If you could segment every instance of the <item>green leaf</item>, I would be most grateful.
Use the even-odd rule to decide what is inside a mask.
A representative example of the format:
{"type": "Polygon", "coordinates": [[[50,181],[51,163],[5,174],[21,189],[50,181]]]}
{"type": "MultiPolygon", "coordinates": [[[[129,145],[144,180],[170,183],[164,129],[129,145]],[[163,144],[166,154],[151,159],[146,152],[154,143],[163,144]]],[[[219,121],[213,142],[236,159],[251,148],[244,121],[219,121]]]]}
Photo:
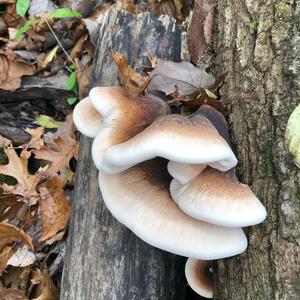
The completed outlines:
{"type": "Polygon", "coordinates": [[[217,97],[214,93],[207,89],[204,89],[208,97],[212,98],[213,99],[217,99],[217,97]]]}
{"type": "Polygon", "coordinates": [[[22,17],[24,17],[30,5],[30,0],[17,0],[16,7],[17,14],[21,16],[22,17]]]}
{"type": "Polygon", "coordinates": [[[17,32],[16,31],[15,39],[17,39],[30,28],[31,25],[39,22],[39,20],[35,19],[29,19],[31,20],[27,20],[24,25],[20,28],[19,28],[17,32]]]}
{"type": "Polygon", "coordinates": [[[70,64],[68,67],[72,70],[76,70],[76,66],[73,62],[73,64],[70,64]]]}
{"type": "Polygon", "coordinates": [[[72,105],[77,102],[78,98],[76,97],[71,97],[67,99],[67,103],[70,105],[72,105]]]}
{"type": "Polygon", "coordinates": [[[40,115],[35,119],[35,123],[36,123],[45,128],[59,128],[60,126],[54,119],[46,115],[40,115]]]}
{"type": "Polygon", "coordinates": [[[75,11],[70,8],[59,8],[52,13],[52,17],[55,18],[59,18],[76,17],[81,17],[81,14],[79,12],[75,11]]]}
{"type": "Polygon", "coordinates": [[[293,156],[295,164],[300,168],[300,104],[299,104],[292,113],[289,118],[286,129],[285,136],[285,143],[289,152],[293,156]]]}
{"type": "Polygon", "coordinates": [[[67,80],[66,88],[68,91],[72,91],[74,87],[75,87],[77,82],[76,71],[75,71],[71,73],[67,80]]]}

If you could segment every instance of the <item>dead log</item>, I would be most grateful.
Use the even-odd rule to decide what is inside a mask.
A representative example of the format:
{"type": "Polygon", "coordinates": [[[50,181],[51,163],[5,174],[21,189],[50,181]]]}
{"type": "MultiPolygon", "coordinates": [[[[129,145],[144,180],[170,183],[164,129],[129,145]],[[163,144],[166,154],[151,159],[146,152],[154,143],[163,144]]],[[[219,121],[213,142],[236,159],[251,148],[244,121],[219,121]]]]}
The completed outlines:
{"type": "MultiPolygon", "coordinates": [[[[130,231],[115,220],[105,206],[97,183],[97,173],[91,158],[91,140],[82,136],[80,143],[80,149],[76,181],[75,200],[69,232],[67,251],[65,262],[61,292],[61,300],[88,299],[115,299],[119,300],[132,299],[144,300],[157,299],[180,300],[185,299],[184,259],[155,248],[143,242],[130,231]]],[[[111,53],[117,51],[125,54],[131,64],[135,66],[140,66],[147,61],[147,56],[150,52],[161,58],[177,61],[180,61],[181,34],[173,18],[164,15],[158,19],[151,14],[147,13],[136,15],[112,8],[106,15],[100,31],[95,56],[91,86],[101,86],[118,85],[116,65],[112,62],[111,53]]]]}

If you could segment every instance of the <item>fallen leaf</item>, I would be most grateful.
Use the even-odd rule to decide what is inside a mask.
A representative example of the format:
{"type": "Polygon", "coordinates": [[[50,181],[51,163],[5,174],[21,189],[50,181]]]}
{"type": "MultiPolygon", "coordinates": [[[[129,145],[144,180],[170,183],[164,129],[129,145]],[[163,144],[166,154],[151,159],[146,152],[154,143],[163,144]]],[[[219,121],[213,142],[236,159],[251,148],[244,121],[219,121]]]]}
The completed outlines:
{"type": "Polygon", "coordinates": [[[0,223],[0,250],[3,250],[3,248],[10,245],[14,243],[21,243],[26,245],[30,247],[28,248],[33,251],[33,245],[30,237],[22,230],[11,224],[4,223],[0,223]]]}
{"type": "Polygon", "coordinates": [[[8,139],[0,135],[0,148],[4,148],[10,144],[11,144],[11,141],[8,139]]]}
{"type": "Polygon", "coordinates": [[[37,269],[34,274],[34,276],[31,281],[34,285],[38,285],[38,287],[40,295],[36,298],[32,299],[33,300],[57,300],[58,298],[58,292],[55,286],[46,269],[41,270],[37,269]]]}
{"type": "Polygon", "coordinates": [[[76,73],[79,91],[79,99],[81,99],[85,98],[88,94],[90,81],[92,66],[82,67],[80,62],[78,58],[75,58],[76,68],[77,72],[76,73]]]}
{"type": "Polygon", "coordinates": [[[14,91],[20,87],[21,83],[21,77],[25,75],[32,75],[34,74],[36,69],[35,68],[31,63],[27,63],[23,60],[24,61],[14,60],[9,60],[5,55],[1,54],[0,55],[0,89],[14,91]]]}
{"type": "Polygon", "coordinates": [[[40,168],[38,172],[33,175],[28,172],[28,159],[31,153],[31,152],[26,149],[23,149],[19,157],[14,149],[11,145],[3,149],[8,158],[9,162],[5,165],[0,165],[0,174],[8,175],[14,177],[19,183],[15,186],[10,186],[6,184],[1,185],[5,193],[11,193],[22,196],[23,198],[22,200],[32,205],[36,203],[39,197],[36,190],[37,185],[41,181],[45,174],[47,168],[40,168]]]}
{"type": "Polygon", "coordinates": [[[60,125],[52,118],[46,115],[39,115],[35,120],[36,123],[41,126],[45,128],[59,128],[60,125]]]}
{"type": "Polygon", "coordinates": [[[10,221],[14,220],[16,222],[15,223],[19,221],[18,216],[19,212],[24,205],[24,203],[19,201],[17,195],[9,194],[0,194],[0,222],[6,221],[10,221]]]}
{"type": "Polygon", "coordinates": [[[176,93],[180,96],[187,96],[192,94],[196,92],[201,88],[209,89],[214,83],[214,77],[206,72],[205,70],[198,68],[188,62],[183,62],[179,63],[168,61],[164,61],[158,58],[156,67],[150,74],[151,80],[147,90],[150,91],[161,91],[168,95],[176,93]]]}
{"type": "Polygon", "coordinates": [[[78,150],[78,142],[74,140],[70,139],[69,141],[66,141],[59,137],[60,138],[55,138],[51,147],[45,147],[45,146],[38,150],[34,150],[35,158],[49,161],[51,164],[47,170],[47,173],[53,176],[57,175],[59,173],[62,179],[66,182],[69,178],[69,174],[70,169],[69,162],[72,157],[76,158],[78,150]]]}
{"type": "Polygon", "coordinates": [[[47,54],[45,58],[42,62],[41,66],[39,67],[43,68],[46,68],[47,66],[54,58],[58,49],[59,49],[59,46],[54,47],[48,54],[47,54]]]}
{"type": "Polygon", "coordinates": [[[56,176],[48,180],[44,185],[40,187],[41,200],[39,201],[40,213],[43,226],[43,233],[40,239],[42,242],[53,237],[61,230],[65,228],[66,224],[70,217],[71,213],[71,206],[69,200],[65,197],[63,188],[64,184],[60,177],[56,176]]]}
{"type": "Polygon", "coordinates": [[[84,44],[88,37],[88,35],[84,35],[80,37],[77,41],[70,53],[70,56],[73,60],[76,57],[81,57],[83,50],[83,48],[84,44]]]}
{"type": "Polygon", "coordinates": [[[7,265],[9,265],[19,267],[24,267],[32,265],[36,260],[36,257],[34,253],[30,251],[26,245],[25,244],[22,248],[18,248],[16,252],[10,257],[7,263],[7,265]]]}
{"type": "Polygon", "coordinates": [[[149,78],[143,76],[137,72],[132,69],[128,64],[128,62],[126,58],[123,54],[116,52],[112,54],[112,55],[114,62],[117,64],[120,76],[124,86],[129,93],[129,94],[134,95],[139,95],[143,93],[147,87],[149,83],[149,78]]]}
{"type": "Polygon", "coordinates": [[[12,256],[14,254],[11,247],[16,243],[21,243],[29,246],[30,249],[33,250],[33,245],[30,237],[22,230],[13,225],[5,223],[0,223],[0,276],[4,269],[6,269],[8,261],[12,256]]]}
{"type": "Polygon", "coordinates": [[[294,110],[290,116],[287,125],[285,135],[285,143],[287,148],[289,152],[293,157],[294,162],[299,169],[300,167],[300,103],[294,110]]]}
{"type": "Polygon", "coordinates": [[[31,139],[25,146],[26,148],[30,148],[39,149],[43,146],[44,146],[44,142],[42,138],[42,136],[44,132],[44,128],[42,127],[38,127],[36,128],[26,128],[25,131],[31,135],[31,139]]]}
{"type": "Polygon", "coordinates": [[[9,288],[11,289],[6,289],[0,290],[0,300],[28,300],[28,299],[25,295],[23,291],[15,289],[13,289],[9,288]]]}

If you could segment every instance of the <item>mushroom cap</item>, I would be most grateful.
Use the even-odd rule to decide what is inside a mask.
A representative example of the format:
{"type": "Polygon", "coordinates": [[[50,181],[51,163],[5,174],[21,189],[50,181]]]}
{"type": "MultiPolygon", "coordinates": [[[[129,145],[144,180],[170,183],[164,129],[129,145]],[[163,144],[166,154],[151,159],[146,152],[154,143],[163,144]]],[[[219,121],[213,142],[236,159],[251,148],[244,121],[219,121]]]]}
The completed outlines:
{"type": "Polygon", "coordinates": [[[73,120],[78,130],[84,135],[93,138],[95,138],[100,131],[101,129],[101,123],[102,118],[98,111],[96,111],[88,97],[87,97],[83,99],[75,106],[73,113],[73,120]]]}
{"type": "Polygon", "coordinates": [[[124,88],[118,87],[97,87],[90,90],[89,97],[93,106],[101,115],[103,119],[102,120],[101,130],[95,139],[92,148],[92,154],[94,162],[97,168],[101,170],[103,156],[104,152],[112,146],[123,142],[142,131],[147,126],[156,118],[167,113],[169,109],[167,105],[159,98],[152,96],[130,96],[124,88]]]}
{"type": "Polygon", "coordinates": [[[208,298],[213,298],[213,282],[212,275],[208,269],[212,266],[212,262],[209,260],[200,260],[189,258],[188,259],[185,266],[185,275],[188,283],[191,288],[198,294],[203,297],[208,298]]]}
{"type": "Polygon", "coordinates": [[[168,166],[167,166],[169,174],[175,179],[182,185],[186,184],[195,178],[205,169],[207,165],[205,164],[188,164],[180,163],[172,161],[169,161],[168,166]]]}
{"type": "Polygon", "coordinates": [[[110,147],[104,154],[100,169],[109,174],[117,173],[125,170],[141,162],[157,157],[162,157],[175,162],[189,164],[206,164],[223,171],[229,170],[236,165],[237,160],[230,147],[226,141],[220,136],[214,126],[209,122],[207,118],[200,114],[196,114],[189,118],[185,116],[177,115],[169,115],[163,116],[157,119],[149,126],[126,142],[110,147]]]}
{"type": "Polygon", "coordinates": [[[170,186],[170,192],[172,197],[182,210],[187,214],[196,219],[222,226],[235,227],[240,227],[254,225],[263,221],[266,217],[266,211],[264,207],[251,190],[248,185],[240,183],[236,178],[233,170],[223,173],[217,170],[208,167],[203,171],[192,181],[185,185],[180,185],[177,181],[173,179],[170,186]]]}
{"type": "Polygon", "coordinates": [[[99,183],[105,204],[116,219],[127,227],[143,240],[151,245],[169,252],[179,255],[201,259],[215,259],[232,256],[243,252],[247,246],[247,240],[241,228],[228,228],[222,227],[196,220],[184,213],[171,198],[168,189],[171,178],[167,172],[166,167],[167,161],[162,159],[155,159],[135,166],[119,174],[111,175],[99,171],[99,183]]]}

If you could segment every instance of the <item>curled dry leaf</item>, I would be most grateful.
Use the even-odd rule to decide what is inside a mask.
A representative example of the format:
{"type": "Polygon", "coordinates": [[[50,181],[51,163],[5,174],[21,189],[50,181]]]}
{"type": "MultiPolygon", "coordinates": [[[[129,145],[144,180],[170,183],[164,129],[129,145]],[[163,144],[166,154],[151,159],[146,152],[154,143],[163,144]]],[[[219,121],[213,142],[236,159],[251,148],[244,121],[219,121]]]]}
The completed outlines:
{"type": "Polygon", "coordinates": [[[9,163],[5,165],[0,165],[0,174],[8,175],[14,177],[18,182],[18,184],[14,186],[10,186],[6,184],[2,185],[4,192],[19,195],[23,197],[23,201],[28,203],[32,205],[36,203],[39,197],[37,193],[36,188],[39,182],[44,178],[45,174],[47,168],[40,168],[38,172],[33,175],[28,172],[28,159],[32,153],[26,149],[22,150],[20,157],[17,154],[12,145],[10,145],[3,150],[8,157],[9,163]]]}
{"type": "Polygon", "coordinates": [[[83,67],[82,67],[80,62],[78,58],[75,58],[76,68],[77,72],[76,73],[79,90],[79,99],[81,99],[85,98],[88,94],[90,80],[91,72],[91,65],[83,67]]]}
{"type": "Polygon", "coordinates": [[[3,54],[0,54],[0,70],[1,68],[0,77],[0,89],[14,91],[20,87],[21,83],[21,77],[25,75],[32,75],[34,74],[36,69],[35,68],[31,63],[23,61],[21,61],[17,59],[12,60],[8,59],[8,57],[3,54]]]}
{"type": "Polygon", "coordinates": [[[20,211],[24,204],[23,202],[19,202],[18,199],[17,195],[7,194],[0,194],[0,222],[7,221],[12,222],[18,222],[19,214],[20,211]]]}
{"type": "Polygon", "coordinates": [[[208,88],[214,84],[215,80],[213,76],[209,74],[204,70],[196,67],[188,62],[183,62],[179,63],[168,61],[164,61],[158,58],[156,67],[150,74],[151,81],[148,87],[148,91],[161,91],[168,95],[175,93],[181,96],[187,96],[195,93],[201,88],[208,88]]]}
{"type": "Polygon", "coordinates": [[[30,237],[22,230],[13,225],[4,223],[0,223],[0,276],[4,269],[6,269],[8,261],[12,257],[13,253],[12,248],[13,244],[17,243],[21,243],[25,245],[29,246],[30,249],[33,250],[33,245],[30,237]]]}
{"type": "Polygon", "coordinates": [[[22,230],[11,224],[4,223],[0,223],[0,250],[7,246],[17,242],[27,245],[28,245],[30,250],[33,250],[33,245],[30,237],[22,230]]]}
{"type": "Polygon", "coordinates": [[[139,95],[143,93],[147,87],[149,83],[149,79],[148,78],[143,76],[137,72],[132,69],[128,64],[126,57],[122,54],[116,52],[112,54],[113,59],[117,65],[120,76],[124,86],[131,95],[139,95]]]}
{"type": "Polygon", "coordinates": [[[49,239],[56,235],[59,231],[64,229],[68,220],[69,220],[71,213],[71,206],[69,200],[64,196],[63,182],[60,177],[56,176],[48,180],[45,185],[40,187],[41,200],[39,201],[40,213],[43,226],[43,233],[40,239],[42,241],[49,239]]]}
{"type": "Polygon", "coordinates": [[[33,252],[29,251],[28,247],[25,244],[22,248],[18,248],[16,252],[10,257],[7,263],[7,265],[9,265],[19,267],[24,267],[32,265],[36,260],[36,257],[33,252]]]}
{"type": "Polygon", "coordinates": [[[300,104],[299,104],[292,113],[289,118],[286,129],[285,136],[285,143],[289,152],[293,157],[295,163],[298,168],[300,168],[300,104]]]}
{"type": "Polygon", "coordinates": [[[38,284],[38,291],[40,295],[36,298],[32,299],[33,300],[57,300],[58,298],[58,293],[56,288],[46,269],[41,270],[37,269],[34,274],[34,276],[31,281],[34,285],[38,284]]]}
{"type": "Polygon", "coordinates": [[[13,289],[9,288],[11,289],[5,289],[1,290],[0,288],[0,300],[28,300],[28,299],[25,295],[23,291],[17,289],[13,289]]]}

